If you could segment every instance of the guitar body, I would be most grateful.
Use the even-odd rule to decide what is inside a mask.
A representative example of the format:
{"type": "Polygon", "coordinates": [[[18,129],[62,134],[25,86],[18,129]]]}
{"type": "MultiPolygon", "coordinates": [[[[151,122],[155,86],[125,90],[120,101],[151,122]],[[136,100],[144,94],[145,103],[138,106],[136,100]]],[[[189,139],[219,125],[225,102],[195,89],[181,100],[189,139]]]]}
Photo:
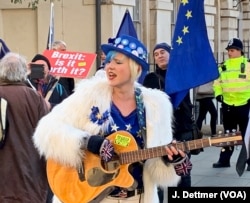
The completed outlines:
{"type": "MultiPolygon", "coordinates": [[[[130,164],[151,158],[167,155],[165,148],[165,146],[161,146],[144,149],[139,149],[135,140],[132,135],[125,131],[117,131],[107,137],[113,145],[116,153],[119,156],[114,156],[114,160],[104,164],[100,159],[100,157],[90,152],[86,151],[86,156],[83,163],[82,173],[78,173],[79,169],[71,168],[60,164],[51,159],[47,160],[47,175],[50,186],[54,194],[64,203],[87,203],[93,200],[108,188],[116,186],[124,188],[129,188],[135,186],[135,182],[129,171],[130,164]]],[[[184,142],[186,143],[180,143],[170,144],[175,147],[184,151],[187,150],[197,149],[212,146],[216,146],[220,147],[241,144],[242,142],[242,136],[238,133],[228,134],[224,137],[220,136],[211,139],[209,138],[205,138],[184,142]]]]}
{"type": "MultiPolygon", "coordinates": [[[[111,161],[109,164],[108,169],[104,168],[101,161],[99,156],[93,154],[87,151],[86,152],[86,157],[83,161],[84,169],[84,180],[82,181],[80,180],[79,175],[77,169],[64,166],[58,163],[51,159],[47,160],[47,173],[49,184],[54,194],[64,203],[87,203],[94,199],[106,189],[110,187],[115,186],[127,188],[131,187],[134,183],[134,179],[130,174],[128,170],[129,164],[120,165],[118,160],[111,161]]],[[[114,147],[116,154],[129,151],[138,150],[137,144],[132,135],[125,131],[119,131],[112,134],[106,138],[110,140],[114,147]]]]}

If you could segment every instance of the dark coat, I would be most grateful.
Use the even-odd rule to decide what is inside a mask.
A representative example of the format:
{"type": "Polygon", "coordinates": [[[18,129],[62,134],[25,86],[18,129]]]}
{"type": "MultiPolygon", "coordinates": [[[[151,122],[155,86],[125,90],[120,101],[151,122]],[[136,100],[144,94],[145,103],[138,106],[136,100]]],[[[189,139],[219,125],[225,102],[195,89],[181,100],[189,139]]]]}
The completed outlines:
{"type": "Polygon", "coordinates": [[[49,112],[48,108],[43,98],[34,90],[26,86],[26,84],[16,83],[7,85],[7,84],[0,83],[0,96],[8,101],[7,116],[9,124],[7,131],[5,144],[1,150],[0,148],[0,173],[1,177],[0,182],[0,203],[45,203],[48,190],[48,184],[46,176],[46,168],[45,161],[39,155],[37,150],[34,146],[32,139],[33,134],[39,120],[49,112]]]}
{"type": "Polygon", "coordinates": [[[60,77],[59,82],[65,89],[68,95],[71,95],[72,94],[75,87],[75,83],[74,78],[72,78],[60,77]]]}
{"type": "MultiPolygon", "coordinates": [[[[175,110],[174,108],[174,137],[179,140],[183,140],[180,136],[180,134],[190,131],[192,131],[194,120],[193,122],[192,110],[193,106],[190,99],[190,94],[188,93],[180,104],[175,110]]],[[[163,70],[157,67],[156,66],[156,71],[154,72],[149,73],[145,78],[143,84],[145,87],[154,88],[160,89],[164,91],[165,87],[165,80],[166,70],[163,70]]]]}
{"type": "MultiPolygon", "coordinates": [[[[66,98],[69,96],[66,90],[63,85],[58,82],[55,87],[55,88],[52,93],[48,101],[51,103],[52,108],[56,105],[60,103],[66,98]]],[[[44,99],[47,96],[48,92],[52,89],[54,85],[54,84],[59,80],[54,77],[50,75],[48,78],[48,82],[49,81],[46,86],[46,88],[44,88],[43,93],[44,99]]],[[[36,81],[29,78],[30,81],[35,88],[38,89],[38,85],[36,81]]],[[[30,87],[31,87],[28,83],[27,85],[30,87]]]]}

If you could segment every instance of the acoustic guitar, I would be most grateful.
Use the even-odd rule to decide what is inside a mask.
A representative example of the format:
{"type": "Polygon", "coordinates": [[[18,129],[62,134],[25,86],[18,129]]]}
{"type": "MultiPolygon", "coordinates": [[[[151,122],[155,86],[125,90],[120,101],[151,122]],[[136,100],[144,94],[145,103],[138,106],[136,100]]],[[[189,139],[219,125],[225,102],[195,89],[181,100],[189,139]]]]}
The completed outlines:
{"type": "MultiPolygon", "coordinates": [[[[105,190],[114,186],[126,188],[130,188],[135,182],[129,171],[130,164],[148,159],[167,155],[165,148],[165,146],[161,146],[144,149],[138,149],[136,142],[132,135],[125,131],[117,131],[107,137],[113,145],[117,156],[114,156],[113,160],[107,163],[103,163],[100,158],[100,157],[90,152],[86,151],[86,156],[83,162],[83,168],[79,169],[71,168],[60,164],[51,159],[47,160],[47,175],[50,186],[54,194],[64,203],[87,203],[93,200],[105,190]]],[[[242,138],[241,133],[238,132],[211,138],[211,137],[172,144],[168,145],[168,146],[172,145],[184,151],[214,146],[221,147],[223,146],[238,145],[242,144],[242,138]]]]}

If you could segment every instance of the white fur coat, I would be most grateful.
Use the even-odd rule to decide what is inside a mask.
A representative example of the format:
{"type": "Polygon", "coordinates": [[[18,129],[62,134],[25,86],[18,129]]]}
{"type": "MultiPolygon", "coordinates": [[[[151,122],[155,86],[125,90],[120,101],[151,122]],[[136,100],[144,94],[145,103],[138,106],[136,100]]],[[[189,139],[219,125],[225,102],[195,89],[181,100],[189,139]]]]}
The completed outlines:
{"type": "MultiPolygon", "coordinates": [[[[96,76],[89,79],[85,79],[79,83],[74,93],[60,104],[55,107],[50,113],[41,119],[36,129],[33,137],[34,143],[40,154],[46,158],[53,159],[62,164],[77,168],[81,163],[84,156],[84,151],[80,149],[80,143],[86,135],[97,135],[105,125],[98,125],[90,121],[89,117],[93,106],[99,107],[100,113],[110,110],[112,91],[105,78],[96,76]]],[[[139,87],[142,91],[144,104],[146,111],[146,117],[147,135],[146,144],[147,148],[169,144],[172,140],[172,106],[168,96],[160,90],[145,88],[136,83],[135,85],[139,87]]],[[[176,174],[172,164],[165,165],[161,158],[154,158],[146,161],[144,166],[143,177],[145,195],[144,196],[144,203],[158,203],[157,186],[166,188],[169,186],[176,186],[180,179],[176,174]]],[[[55,200],[54,202],[59,202],[55,200]]],[[[72,202],[63,202],[70,203],[72,202]]]]}

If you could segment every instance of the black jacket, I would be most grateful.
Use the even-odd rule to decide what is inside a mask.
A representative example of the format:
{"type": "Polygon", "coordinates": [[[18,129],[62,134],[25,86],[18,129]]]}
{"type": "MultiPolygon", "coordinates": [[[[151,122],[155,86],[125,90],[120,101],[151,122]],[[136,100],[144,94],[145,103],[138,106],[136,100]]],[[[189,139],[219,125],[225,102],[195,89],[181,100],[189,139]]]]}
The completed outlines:
{"type": "MultiPolygon", "coordinates": [[[[64,87],[59,83],[57,83],[48,101],[52,104],[51,105],[52,108],[57,104],[61,103],[64,99],[68,97],[68,94],[64,87]]],[[[49,76],[49,81],[46,85],[43,90],[43,97],[45,98],[48,93],[53,87],[54,85],[58,80],[52,76],[49,76]]],[[[37,90],[38,88],[38,84],[36,80],[33,80],[29,78],[29,80],[34,88],[37,90]]],[[[31,85],[29,84],[27,85],[31,87],[31,85]]]]}
{"type": "MultiPolygon", "coordinates": [[[[192,131],[194,122],[193,120],[193,116],[192,112],[193,106],[190,99],[190,94],[188,93],[180,104],[175,110],[174,108],[174,136],[179,140],[181,140],[181,138],[177,138],[176,136],[181,133],[185,132],[192,131]]],[[[160,89],[164,91],[165,87],[165,80],[166,70],[162,70],[157,67],[155,72],[152,72],[147,75],[146,76],[143,82],[143,86],[150,88],[155,88],[160,89]]]]}

